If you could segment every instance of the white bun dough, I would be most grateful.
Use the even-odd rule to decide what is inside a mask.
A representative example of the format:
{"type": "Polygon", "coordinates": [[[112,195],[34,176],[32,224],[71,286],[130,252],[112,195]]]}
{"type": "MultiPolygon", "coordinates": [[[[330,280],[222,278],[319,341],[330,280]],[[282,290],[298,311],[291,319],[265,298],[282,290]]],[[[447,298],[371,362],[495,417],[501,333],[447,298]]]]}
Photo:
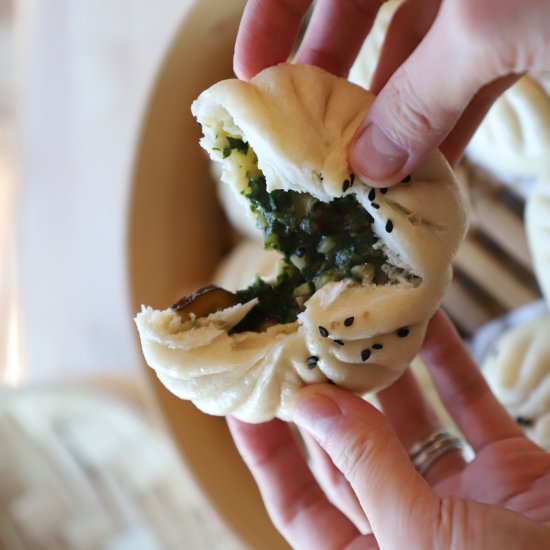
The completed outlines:
{"type": "Polygon", "coordinates": [[[505,183],[520,184],[546,174],[550,174],[550,156],[548,152],[550,148],[550,87],[548,83],[550,78],[548,74],[525,75],[495,102],[471,140],[466,151],[468,157],[498,177],[505,183]]]}
{"type": "Polygon", "coordinates": [[[136,319],[146,360],[170,391],[195,403],[202,411],[218,415],[230,414],[249,422],[261,422],[276,417],[289,420],[293,395],[306,384],[329,380],[360,395],[386,387],[401,375],[418,352],[424,337],[427,323],[438,306],[451,275],[451,260],[465,233],[467,222],[463,198],[451,170],[440,152],[434,152],[411,176],[412,180],[381,192],[353,179],[348,162],[348,150],[353,134],[374,100],[370,92],[313,66],[283,64],[265,70],[250,81],[225,80],[203,92],[191,108],[204,130],[201,144],[214,161],[222,163],[224,182],[243,203],[243,216],[251,211],[241,192],[247,190],[249,165],[245,155],[236,151],[226,157],[222,152],[227,135],[244,140],[257,156],[257,166],[265,176],[268,191],[280,189],[307,193],[326,203],[350,193],[373,218],[372,227],[393,269],[390,284],[379,285],[347,279],[327,283],[313,293],[295,322],[272,326],[264,332],[228,333],[257,302],[240,304],[185,324],[171,308],[160,312],[145,307],[136,319]],[[307,364],[311,355],[318,358],[314,368],[307,364]],[[414,277],[408,278],[399,274],[406,272],[414,277]]]}
{"type": "Polygon", "coordinates": [[[220,163],[211,161],[211,171],[216,183],[217,193],[219,201],[230,223],[244,238],[261,243],[263,239],[261,231],[257,228],[256,220],[251,216],[243,212],[243,206],[238,198],[231,189],[231,188],[224,183],[222,177],[222,168],[220,163]]]}
{"type": "Polygon", "coordinates": [[[546,178],[539,179],[534,189],[527,202],[525,214],[525,222],[529,245],[533,261],[534,270],[543,295],[548,305],[550,306],[550,176],[546,178]]]}

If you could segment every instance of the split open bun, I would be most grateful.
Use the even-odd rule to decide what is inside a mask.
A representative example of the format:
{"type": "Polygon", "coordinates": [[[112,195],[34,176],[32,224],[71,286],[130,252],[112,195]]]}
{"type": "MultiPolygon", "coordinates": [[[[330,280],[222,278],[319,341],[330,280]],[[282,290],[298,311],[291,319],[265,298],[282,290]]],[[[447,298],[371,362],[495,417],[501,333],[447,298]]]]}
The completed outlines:
{"type": "Polygon", "coordinates": [[[482,366],[482,370],[493,392],[526,433],[528,437],[541,446],[550,450],[550,370],[548,366],[550,362],[550,317],[546,316],[510,330],[503,334],[493,346],[482,366]]]}
{"type": "Polygon", "coordinates": [[[227,135],[245,142],[257,158],[257,168],[263,173],[268,191],[281,190],[306,193],[325,204],[350,194],[371,217],[378,248],[386,254],[386,284],[349,278],[328,282],[313,292],[294,322],[277,324],[260,331],[231,332],[257,302],[240,303],[184,323],[173,309],[158,311],[146,306],[136,319],[146,360],[169,390],[182,398],[191,400],[205,412],[218,415],[231,414],[248,422],[262,422],[274,417],[289,419],[293,395],[306,384],[330,381],[359,395],[384,388],[400,377],[418,351],[424,338],[427,323],[438,306],[451,275],[451,261],[465,233],[467,220],[463,199],[450,167],[439,152],[435,152],[403,183],[382,191],[368,187],[352,174],[347,158],[352,136],[374,100],[372,93],[313,66],[282,64],[263,71],[248,82],[236,80],[221,81],[202,93],[191,107],[205,134],[200,143],[214,161],[222,163],[223,179],[241,203],[243,215],[252,215],[246,198],[248,174],[252,168],[246,156],[235,150],[226,156],[227,135]]]}

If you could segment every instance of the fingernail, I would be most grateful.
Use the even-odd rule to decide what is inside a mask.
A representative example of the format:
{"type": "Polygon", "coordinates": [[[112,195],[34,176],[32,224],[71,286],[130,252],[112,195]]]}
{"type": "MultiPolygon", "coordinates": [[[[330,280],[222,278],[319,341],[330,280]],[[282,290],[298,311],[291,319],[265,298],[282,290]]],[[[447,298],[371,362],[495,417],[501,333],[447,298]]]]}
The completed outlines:
{"type": "Polygon", "coordinates": [[[371,123],[355,141],[351,155],[351,161],[355,169],[359,175],[371,180],[384,180],[389,178],[401,169],[408,159],[408,153],[402,149],[396,144],[375,124],[371,123]]]}
{"type": "Polygon", "coordinates": [[[321,393],[312,393],[304,396],[299,395],[293,409],[293,421],[300,427],[305,429],[320,442],[324,441],[335,427],[342,415],[340,408],[331,398],[321,393]]]}

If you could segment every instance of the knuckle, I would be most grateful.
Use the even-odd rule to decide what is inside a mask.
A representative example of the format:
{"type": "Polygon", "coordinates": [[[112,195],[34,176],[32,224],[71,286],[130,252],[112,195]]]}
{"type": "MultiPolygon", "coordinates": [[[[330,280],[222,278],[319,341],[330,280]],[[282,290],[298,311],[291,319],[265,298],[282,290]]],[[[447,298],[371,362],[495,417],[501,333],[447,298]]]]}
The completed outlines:
{"type": "Polygon", "coordinates": [[[470,49],[475,51],[477,59],[483,59],[483,63],[491,76],[495,78],[507,74],[519,73],[534,65],[534,55],[529,39],[518,40],[515,36],[515,26],[510,27],[509,13],[502,9],[500,0],[487,0],[483,3],[476,0],[455,0],[447,4],[450,10],[449,19],[453,21],[456,30],[453,34],[460,36],[462,45],[467,43],[470,49]],[[509,27],[509,32],[503,33],[500,29],[509,27]]]}
{"type": "Polygon", "coordinates": [[[438,547],[452,549],[464,548],[465,535],[471,527],[472,523],[472,516],[470,508],[467,502],[456,497],[448,496],[440,498],[437,516],[433,522],[434,534],[434,540],[438,541],[438,547]]]}
{"type": "Polygon", "coordinates": [[[377,455],[379,449],[384,446],[385,436],[379,429],[376,434],[371,428],[368,434],[362,425],[355,427],[353,430],[348,428],[346,431],[345,441],[334,441],[332,456],[334,463],[345,476],[349,480],[357,479],[361,477],[361,473],[373,460],[373,456],[377,455]]]}
{"type": "Polygon", "coordinates": [[[395,122],[388,131],[396,133],[390,137],[408,149],[420,142],[431,141],[442,133],[445,129],[449,119],[455,116],[441,105],[435,106],[428,106],[426,99],[421,97],[405,68],[401,68],[389,82],[385,91],[386,97],[386,104],[392,110],[385,113],[385,119],[395,122]]]}

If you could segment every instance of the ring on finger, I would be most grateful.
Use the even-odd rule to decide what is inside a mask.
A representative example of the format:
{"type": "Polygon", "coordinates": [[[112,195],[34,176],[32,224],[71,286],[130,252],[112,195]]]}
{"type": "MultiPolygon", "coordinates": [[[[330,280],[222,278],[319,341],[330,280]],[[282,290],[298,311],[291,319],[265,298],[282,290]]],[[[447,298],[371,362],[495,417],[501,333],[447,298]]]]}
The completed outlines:
{"type": "Polygon", "coordinates": [[[444,429],[436,429],[429,434],[426,438],[413,444],[408,450],[408,454],[412,463],[416,469],[421,475],[425,475],[431,466],[442,456],[448,452],[458,450],[462,452],[463,448],[462,440],[457,436],[448,430],[444,429]]]}

